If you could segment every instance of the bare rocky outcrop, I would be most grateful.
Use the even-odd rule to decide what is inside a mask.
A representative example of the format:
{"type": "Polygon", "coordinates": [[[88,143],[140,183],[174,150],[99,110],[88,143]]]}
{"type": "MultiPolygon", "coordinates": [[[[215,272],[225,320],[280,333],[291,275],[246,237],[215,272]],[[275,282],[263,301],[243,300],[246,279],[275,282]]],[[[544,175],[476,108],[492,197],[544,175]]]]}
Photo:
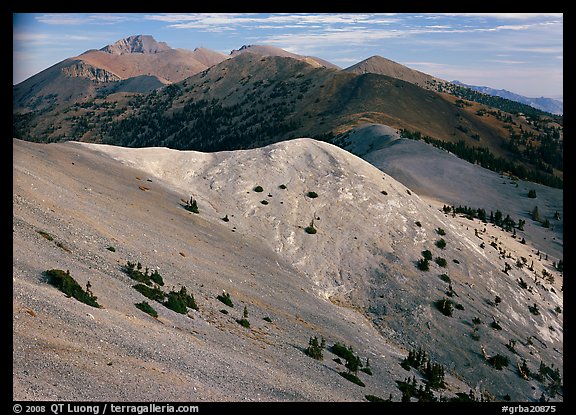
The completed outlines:
{"type": "Polygon", "coordinates": [[[159,42],[149,35],[133,35],[106,46],[100,49],[101,51],[112,54],[119,55],[135,53],[146,54],[153,54],[169,50],[171,49],[166,42],[159,42]]]}
{"type": "Polygon", "coordinates": [[[93,81],[100,82],[116,82],[122,80],[119,76],[104,69],[95,67],[81,61],[78,61],[70,65],[65,66],[61,69],[64,74],[69,77],[79,77],[88,79],[93,81]]]}

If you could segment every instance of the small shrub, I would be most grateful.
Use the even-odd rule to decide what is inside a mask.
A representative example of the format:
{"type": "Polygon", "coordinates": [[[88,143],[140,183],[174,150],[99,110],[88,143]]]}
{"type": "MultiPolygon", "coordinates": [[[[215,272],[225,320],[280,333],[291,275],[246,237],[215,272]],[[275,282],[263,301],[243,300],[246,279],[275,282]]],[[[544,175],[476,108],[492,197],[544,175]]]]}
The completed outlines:
{"type": "Polygon", "coordinates": [[[242,327],[246,328],[250,328],[250,324],[248,320],[244,318],[240,319],[236,319],[236,322],[242,326],[242,327]]]}
{"type": "Polygon", "coordinates": [[[442,267],[446,267],[447,265],[447,260],[441,257],[436,257],[435,261],[437,265],[438,265],[442,267]]]}
{"type": "Polygon", "coordinates": [[[304,229],[306,233],[311,234],[316,234],[317,232],[317,231],[314,226],[314,221],[312,220],[309,226],[304,229]]]}
{"type": "Polygon", "coordinates": [[[139,309],[153,317],[156,318],[158,317],[158,314],[154,308],[147,303],[149,302],[144,301],[140,303],[136,303],[135,306],[139,309]]]}
{"type": "Polygon", "coordinates": [[[478,331],[476,327],[471,334],[470,335],[470,336],[473,340],[478,341],[480,340],[480,333],[479,335],[478,331]]]}
{"type": "Polygon", "coordinates": [[[386,195],[388,195],[387,191],[383,190],[382,189],[381,194],[386,195]]]}
{"type": "Polygon", "coordinates": [[[424,271],[428,271],[429,269],[429,261],[425,258],[420,258],[417,262],[417,266],[419,270],[424,271]]]}
{"type": "Polygon", "coordinates": [[[446,274],[441,274],[440,277],[441,280],[445,282],[450,284],[451,282],[451,281],[450,277],[446,274]]]}
{"type": "Polygon", "coordinates": [[[364,367],[359,370],[371,376],[373,375],[373,374],[370,367],[364,367]]]}
{"type": "Polygon", "coordinates": [[[154,271],[150,276],[150,280],[154,282],[160,286],[164,286],[164,282],[162,276],[157,272],[159,271],[155,270],[154,271]]]}
{"type": "Polygon", "coordinates": [[[199,214],[199,210],[198,207],[196,199],[192,200],[191,204],[189,204],[185,205],[185,209],[193,213],[198,214],[199,214]]]}
{"type": "Polygon", "coordinates": [[[351,373],[345,372],[339,372],[340,375],[345,378],[351,382],[356,384],[362,387],[365,387],[365,384],[355,375],[351,373]]]}
{"type": "Polygon", "coordinates": [[[230,307],[234,307],[229,293],[225,292],[223,292],[223,294],[216,297],[217,299],[226,305],[230,307]]]}
{"type": "Polygon", "coordinates": [[[416,226],[421,227],[422,226],[420,221],[417,221],[415,222],[416,226]]]}
{"type": "Polygon", "coordinates": [[[444,236],[446,234],[445,230],[439,227],[439,228],[436,229],[437,234],[441,236],[444,236]]]}
{"type": "Polygon", "coordinates": [[[534,305],[528,307],[530,312],[534,315],[539,315],[540,313],[539,308],[538,310],[538,306],[535,302],[534,305]]]}
{"type": "Polygon", "coordinates": [[[317,193],[313,191],[309,191],[308,193],[307,191],[307,196],[310,198],[317,198],[318,196],[318,194],[317,193]]]}
{"type": "Polygon", "coordinates": [[[133,286],[134,289],[139,292],[146,297],[152,300],[160,302],[164,300],[165,296],[164,292],[160,288],[156,287],[151,287],[140,283],[133,286]]]}
{"type": "Polygon", "coordinates": [[[425,259],[429,261],[432,260],[433,257],[431,251],[429,250],[425,250],[421,252],[421,253],[424,258],[425,259]]]}
{"type": "Polygon", "coordinates": [[[562,310],[560,306],[556,306],[554,310],[556,314],[561,314],[562,312],[562,310]]]}
{"type": "Polygon", "coordinates": [[[472,323],[476,325],[478,325],[482,323],[481,319],[477,317],[476,317],[472,319],[472,323]]]}
{"type": "Polygon", "coordinates": [[[115,247],[111,246],[107,247],[106,249],[112,252],[116,252],[116,251],[115,247]]]}
{"type": "Polygon", "coordinates": [[[334,358],[333,361],[337,363],[342,365],[343,363],[341,359],[339,358],[334,358]]]}
{"type": "Polygon", "coordinates": [[[536,191],[534,189],[530,189],[532,190],[529,190],[528,194],[528,198],[536,198],[537,196],[536,191]]]}
{"type": "Polygon", "coordinates": [[[270,203],[266,200],[262,200],[260,203],[264,205],[268,205],[270,203]]]}
{"type": "Polygon", "coordinates": [[[48,233],[44,231],[40,230],[38,230],[37,233],[39,233],[41,236],[50,241],[53,241],[53,237],[48,233]]]}
{"type": "Polygon", "coordinates": [[[272,321],[270,317],[265,317],[262,319],[268,322],[271,323],[272,321]]]}
{"type": "Polygon", "coordinates": [[[460,310],[464,310],[464,308],[462,304],[458,303],[457,303],[453,306],[457,309],[460,310]]]}
{"type": "Polygon", "coordinates": [[[347,361],[351,360],[355,357],[351,346],[347,347],[344,345],[337,342],[331,348],[332,353],[346,360],[347,361]]]}
{"type": "Polygon", "coordinates": [[[226,216],[221,219],[225,222],[229,222],[229,220],[228,215],[224,215],[226,216]]]}
{"type": "Polygon", "coordinates": [[[54,244],[60,248],[68,252],[70,252],[70,250],[61,242],[57,242],[54,244]]]}
{"type": "Polygon", "coordinates": [[[438,248],[443,249],[446,247],[446,242],[445,240],[441,238],[442,239],[437,240],[436,243],[435,243],[438,248]]]}
{"type": "Polygon", "coordinates": [[[308,348],[304,351],[307,355],[317,360],[323,360],[323,350],[325,347],[325,340],[323,337],[320,342],[319,342],[316,336],[310,338],[308,348]]]}
{"type": "Polygon", "coordinates": [[[284,190],[285,189],[288,187],[284,184],[280,184],[282,185],[279,185],[279,188],[284,190]]]}
{"type": "Polygon", "coordinates": [[[96,308],[101,308],[97,301],[97,297],[92,294],[90,290],[90,284],[88,281],[86,291],[78,284],[70,274],[68,270],[65,273],[63,270],[55,269],[44,271],[49,283],[67,295],[81,302],[96,308]]]}
{"type": "Polygon", "coordinates": [[[260,185],[256,186],[253,190],[258,193],[263,192],[263,190],[262,186],[258,186],[260,185]]]}
{"type": "Polygon", "coordinates": [[[493,329],[498,330],[502,330],[502,327],[494,320],[490,325],[493,329]]]}
{"type": "Polygon", "coordinates": [[[445,298],[436,301],[435,304],[437,308],[440,312],[446,316],[452,316],[454,304],[451,300],[445,298]]]}
{"type": "Polygon", "coordinates": [[[392,402],[391,394],[390,397],[388,399],[384,399],[374,395],[365,395],[365,399],[371,402],[392,402]]]}
{"type": "Polygon", "coordinates": [[[224,309],[220,309],[222,310],[218,310],[223,314],[228,314],[230,313],[226,310],[224,309]]]}
{"type": "Polygon", "coordinates": [[[163,279],[156,269],[151,275],[148,275],[148,268],[146,268],[144,272],[141,271],[142,267],[141,263],[139,262],[135,264],[128,261],[126,265],[122,267],[122,271],[126,273],[129,277],[140,283],[143,283],[147,285],[152,285],[152,281],[159,285],[164,285],[163,279]]]}
{"type": "Polygon", "coordinates": [[[165,306],[170,309],[181,314],[186,314],[187,308],[191,308],[195,310],[199,310],[195,302],[193,295],[188,293],[186,287],[182,286],[179,292],[172,291],[167,294],[167,299],[164,303],[165,306]]]}
{"type": "Polygon", "coordinates": [[[509,363],[509,359],[505,356],[499,355],[501,354],[495,354],[497,355],[490,357],[487,362],[498,370],[502,370],[504,368],[502,367],[507,367],[509,363]]]}

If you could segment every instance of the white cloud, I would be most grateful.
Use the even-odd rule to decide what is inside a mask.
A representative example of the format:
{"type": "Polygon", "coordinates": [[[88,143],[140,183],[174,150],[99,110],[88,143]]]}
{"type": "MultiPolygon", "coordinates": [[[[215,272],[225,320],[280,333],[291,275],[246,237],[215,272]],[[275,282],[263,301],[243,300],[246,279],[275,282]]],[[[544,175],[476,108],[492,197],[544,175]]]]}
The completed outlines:
{"type": "Polygon", "coordinates": [[[111,14],[107,13],[99,14],[93,14],[85,15],[87,14],[64,13],[57,13],[55,14],[44,14],[36,17],[36,20],[41,23],[52,25],[80,25],[93,24],[106,25],[124,23],[124,22],[137,19],[137,17],[119,14],[111,14]]]}

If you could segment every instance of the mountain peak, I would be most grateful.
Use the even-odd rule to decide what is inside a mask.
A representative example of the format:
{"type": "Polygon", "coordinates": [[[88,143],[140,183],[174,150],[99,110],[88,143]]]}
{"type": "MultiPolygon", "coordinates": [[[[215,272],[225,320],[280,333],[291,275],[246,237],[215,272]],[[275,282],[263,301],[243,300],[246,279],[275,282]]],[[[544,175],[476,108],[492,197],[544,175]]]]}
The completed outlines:
{"type": "Polygon", "coordinates": [[[151,35],[131,35],[133,36],[119,40],[113,44],[102,47],[101,51],[113,54],[120,55],[134,53],[153,54],[172,49],[164,42],[157,42],[151,35]]]}

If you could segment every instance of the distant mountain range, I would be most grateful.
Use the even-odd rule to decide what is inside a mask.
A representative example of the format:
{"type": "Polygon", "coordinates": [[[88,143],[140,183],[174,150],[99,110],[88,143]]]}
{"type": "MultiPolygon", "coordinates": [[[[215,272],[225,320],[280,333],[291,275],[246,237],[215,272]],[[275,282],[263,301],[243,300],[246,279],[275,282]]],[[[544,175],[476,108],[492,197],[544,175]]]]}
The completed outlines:
{"type": "Polygon", "coordinates": [[[261,45],[245,45],[227,55],[206,49],[174,49],[150,36],[136,35],[63,61],[13,86],[13,137],[32,141],[52,142],[73,140],[135,147],[160,146],[189,150],[212,151],[254,148],[297,137],[312,137],[336,143],[335,137],[363,123],[384,124],[411,134],[472,148],[480,146],[488,152],[490,160],[505,160],[507,164],[483,160],[484,165],[513,171],[525,178],[548,183],[551,176],[562,176],[562,118],[505,98],[493,97],[412,69],[380,56],[373,56],[345,69],[317,57],[298,55],[273,46],[261,45]]]}
{"type": "Polygon", "coordinates": [[[456,80],[455,79],[452,83],[490,95],[504,98],[531,106],[537,109],[557,115],[563,115],[563,102],[555,99],[542,97],[534,98],[527,97],[514,93],[504,89],[496,89],[485,86],[480,86],[465,84],[456,80]]]}

